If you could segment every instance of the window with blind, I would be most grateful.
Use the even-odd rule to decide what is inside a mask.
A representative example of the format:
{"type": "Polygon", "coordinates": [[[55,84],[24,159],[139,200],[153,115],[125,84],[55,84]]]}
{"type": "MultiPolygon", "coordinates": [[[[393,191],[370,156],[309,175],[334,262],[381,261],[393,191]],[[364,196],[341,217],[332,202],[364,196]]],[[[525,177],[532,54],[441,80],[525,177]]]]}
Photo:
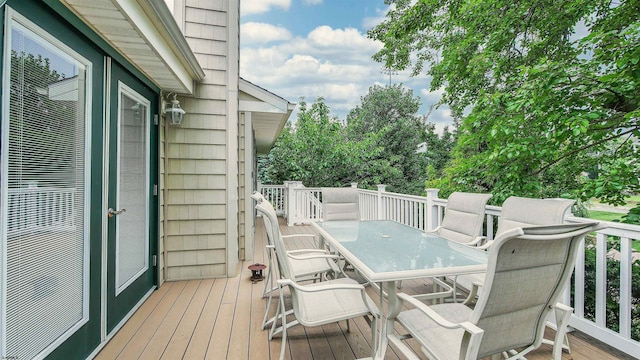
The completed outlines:
{"type": "Polygon", "coordinates": [[[87,143],[90,120],[87,109],[90,85],[86,75],[90,73],[90,63],[41,29],[8,8],[9,18],[5,25],[2,133],[1,150],[2,207],[0,223],[3,263],[2,304],[5,310],[0,326],[2,333],[2,355],[20,359],[27,359],[45,355],[88,320],[88,303],[88,158],[87,143]]]}

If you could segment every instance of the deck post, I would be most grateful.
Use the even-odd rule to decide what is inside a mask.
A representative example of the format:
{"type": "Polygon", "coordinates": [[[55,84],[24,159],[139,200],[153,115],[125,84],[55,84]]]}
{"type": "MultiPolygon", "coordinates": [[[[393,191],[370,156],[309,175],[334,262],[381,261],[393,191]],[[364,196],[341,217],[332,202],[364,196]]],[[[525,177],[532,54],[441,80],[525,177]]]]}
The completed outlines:
{"type": "Polygon", "coordinates": [[[386,185],[382,184],[377,185],[377,187],[378,191],[377,196],[377,219],[379,220],[383,219],[384,212],[383,205],[383,193],[386,192],[386,185]]]}
{"type": "Polygon", "coordinates": [[[426,230],[430,231],[435,229],[436,225],[438,222],[438,216],[437,207],[434,203],[434,199],[438,199],[438,195],[439,189],[431,188],[426,189],[427,196],[427,200],[426,213],[427,226],[426,230]]]}
{"type": "Polygon", "coordinates": [[[304,187],[301,181],[288,181],[284,183],[287,190],[287,226],[293,226],[299,218],[299,212],[298,208],[302,205],[297,203],[298,196],[294,189],[304,187]]]}

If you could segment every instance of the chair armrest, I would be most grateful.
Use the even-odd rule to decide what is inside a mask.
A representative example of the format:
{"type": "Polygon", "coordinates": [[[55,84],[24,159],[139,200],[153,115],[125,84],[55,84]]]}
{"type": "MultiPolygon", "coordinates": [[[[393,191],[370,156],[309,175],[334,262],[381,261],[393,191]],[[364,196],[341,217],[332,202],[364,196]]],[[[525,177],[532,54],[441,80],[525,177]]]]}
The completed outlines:
{"type": "Polygon", "coordinates": [[[282,237],[283,239],[295,237],[316,237],[316,235],[312,234],[292,234],[288,235],[282,235],[282,237]]]}
{"type": "Polygon", "coordinates": [[[318,283],[322,285],[312,286],[306,286],[296,283],[289,279],[281,279],[276,281],[279,285],[283,285],[290,286],[300,291],[305,292],[316,292],[338,290],[356,290],[365,291],[364,286],[356,283],[350,284],[329,284],[323,285],[320,283],[318,283]]]}
{"type": "Polygon", "coordinates": [[[291,259],[300,260],[305,260],[321,258],[330,259],[339,259],[339,255],[329,254],[310,254],[298,255],[294,255],[287,253],[287,254],[291,259]]]}
{"type": "Polygon", "coordinates": [[[444,291],[434,292],[423,294],[413,295],[413,298],[422,301],[448,298],[453,296],[453,288],[448,284],[444,281],[436,277],[431,279],[435,285],[439,285],[445,289],[444,291]]]}
{"type": "Polygon", "coordinates": [[[439,325],[445,328],[452,329],[462,328],[466,331],[473,335],[482,335],[485,331],[471,323],[467,321],[460,323],[453,323],[449,321],[436,312],[427,305],[412,297],[404,293],[398,293],[397,296],[401,301],[405,301],[409,303],[421,311],[439,325]]]}
{"type": "Polygon", "coordinates": [[[483,245],[475,247],[478,249],[485,250],[486,250],[493,244],[494,240],[490,240],[483,244],[483,245]]]}
{"type": "Polygon", "coordinates": [[[480,236],[478,237],[477,237],[472,241],[466,244],[466,245],[474,247],[478,247],[482,245],[486,239],[486,237],[484,236],[480,236]]]}
{"type": "Polygon", "coordinates": [[[290,254],[313,254],[311,253],[318,254],[329,254],[326,250],[320,249],[299,249],[295,250],[288,250],[287,253],[290,254]]]}

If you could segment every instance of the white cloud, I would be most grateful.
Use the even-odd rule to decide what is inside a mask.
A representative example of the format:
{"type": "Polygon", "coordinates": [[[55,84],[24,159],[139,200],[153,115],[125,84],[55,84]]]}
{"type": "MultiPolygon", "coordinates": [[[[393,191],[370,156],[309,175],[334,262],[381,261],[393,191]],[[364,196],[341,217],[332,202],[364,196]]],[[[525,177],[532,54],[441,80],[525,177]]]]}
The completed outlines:
{"type": "Polygon", "coordinates": [[[351,46],[362,49],[376,49],[375,43],[355,28],[337,29],[333,29],[328,26],[324,25],[316,28],[308,34],[307,39],[312,43],[309,45],[321,48],[326,48],[339,47],[344,48],[351,46]]]}
{"type": "Polygon", "coordinates": [[[291,4],[291,0],[241,0],[241,13],[244,15],[258,14],[267,12],[275,7],[279,7],[285,10],[288,10],[291,4]]]}
{"type": "Polygon", "coordinates": [[[310,6],[317,5],[321,5],[323,2],[323,0],[303,0],[304,4],[310,6]]]}
{"type": "Polygon", "coordinates": [[[431,104],[436,103],[441,100],[442,97],[444,93],[444,88],[441,88],[435,91],[431,91],[427,88],[423,88],[420,90],[420,94],[425,101],[426,104],[431,104]]]}
{"type": "MultiPolygon", "coordinates": [[[[263,44],[242,42],[240,61],[241,76],[246,79],[295,103],[303,96],[308,104],[323,96],[332,113],[344,121],[349,111],[359,105],[361,97],[366,95],[370,87],[376,84],[385,85],[389,84],[389,76],[381,73],[381,65],[372,60],[371,56],[381,48],[382,44],[367,38],[365,34],[355,28],[335,29],[328,26],[319,26],[303,37],[297,36],[285,41],[263,44]]],[[[424,93],[418,89],[428,88],[429,80],[422,76],[409,78],[410,69],[391,76],[393,84],[402,82],[407,87],[414,89],[414,96],[420,96],[424,105],[419,114],[426,114],[430,104],[440,100],[441,93],[424,93]]],[[[447,110],[443,107],[432,112],[430,119],[440,131],[444,125],[451,123],[450,115],[447,119],[447,110]]],[[[242,28],[241,40],[245,38],[245,28],[242,28]]],[[[291,119],[295,120],[295,111],[291,119]]]]}
{"type": "Polygon", "coordinates": [[[241,25],[241,42],[244,44],[263,44],[276,41],[283,41],[291,39],[292,35],[286,28],[264,23],[249,22],[241,25]]]}

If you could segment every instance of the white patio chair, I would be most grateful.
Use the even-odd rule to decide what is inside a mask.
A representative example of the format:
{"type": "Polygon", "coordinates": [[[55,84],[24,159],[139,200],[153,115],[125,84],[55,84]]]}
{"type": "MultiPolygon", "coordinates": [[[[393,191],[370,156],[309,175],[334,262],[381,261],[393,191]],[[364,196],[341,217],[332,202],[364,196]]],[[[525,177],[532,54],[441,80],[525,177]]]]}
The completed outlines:
{"type": "MultiPolygon", "coordinates": [[[[361,220],[359,205],[359,196],[358,189],[353,187],[344,188],[334,187],[321,187],[322,195],[323,221],[357,220],[361,220]]],[[[350,266],[346,263],[341,267],[345,270],[350,266]]],[[[345,259],[340,259],[342,263],[345,259]]]]}
{"type": "MultiPolygon", "coordinates": [[[[532,226],[562,224],[565,216],[576,200],[556,198],[539,199],[511,196],[505,200],[502,206],[501,216],[498,221],[498,228],[496,233],[496,237],[512,229],[519,227],[528,227],[532,226]]],[[[454,302],[459,288],[464,289],[468,291],[468,297],[462,302],[467,305],[474,301],[481,291],[485,281],[486,273],[460,275],[453,280],[453,286],[454,302]]],[[[564,315],[561,314],[563,308],[560,303],[556,317],[556,324],[548,324],[558,332],[560,318],[564,315]]],[[[566,332],[560,344],[561,348],[569,353],[571,352],[570,346],[566,332]]],[[[488,250],[492,245],[493,241],[489,241],[481,247],[488,250]]],[[[555,342],[544,339],[544,342],[555,347],[555,342]]]]}
{"type": "Polygon", "coordinates": [[[322,187],[323,221],[346,220],[360,220],[359,199],[358,189],[351,187],[347,188],[327,187],[322,187]]]}
{"type": "MultiPolygon", "coordinates": [[[[305,249],[288,250],[286,253],[290,260],[292,270],[298,281],[306,281],[326,279],[328,274],[332,278],[336,278],[344,275],[337,263],[338,256],[330,254],[324,249],[313,248],[305,249]]],[[[268,317],[271,306],[273,292],[278,288],[275,284],[276,277],[275,272],[276,264],[273,258],[271,249],[274,248],[273,239],[279,237],[283,239],[287,239],[299,237],[316,237],[312,234],[281,235],[275,211],[272,204],[268,201],[258,192],[254,192],[251,197],[259,204],[264,204],[260,212],[264,217],[264,212],[269,213],[269,218],[263,218],[268,241],[267,249],[268,263],[266,276],[264,280],[263,297],[268,297],[265,313],[262,324],[263,331],[268,324],[272,323],[276,319],[268,317]]]]}
{"type": "MultiPolygon", "coordinates": [[[[440,225],[433,230],[426,232],[435,234],[446,239],[470,246],[477,246],[482,245],[485,239],[483,235],[483,228],[486,204],[493,195],[481,193],[453,192],[448,198],[443,219],[440,225]]],[[[442,290],[422,295],[420,299],[435,299],[453,296],[455,301],[456,295],[455,281],[452,286],[438,278],[432,278],[433,283],[442,290]]]]}
{"type": "MultiPolygon", "coordinates": [[[[514,228],[543,225],[563,224],[565,216],[575,201],[570,199],[551,198],[545,199],[540,199],[511,196],[505,200],[502,206],[501,216],[499,217],[496,237],[514,228]]],[[[457,290],[457,286],[469,291],[469,295],[465,301],[468,304],[474,300],[481,288],[484,280],[485,273],[478,274],[462,275],[455,278],[454,283],[454,294],[457,290]]],[[[480,247],[487,250],[492,244],[492,240],[480,247]]]]}
{"type": "MultiPolygon", "coordinates": [[[[556,306],[571,275],[576,258],[577,247],[587,233],[602,228],[596,223],[582,223],[544,226],[512,229],[499,235],[491,247],[484,290],[473,310],[461,303],[448,303],[429,306],[405,294],[397,294],[401,301],[395,309],[400,310],[403,302],[412,304],[415,308],[400,312],[396,320],[409,332],[406,336],[389,335],[389,339],[410,359],[418,358],[403,340],[412,337],[418,341],[423,352],[431,359],[475,359],[502,354],[510,359],[518,359],[541,345],[547,318],[556,306]]],[[[555,337],[556,342],[564,337],[567,323],[572,309],[563,305],[557,305],[563,307],[559,330],[555,337]]],[[[560,348],[553,348],[553,358],[557,360],[561,358],[560,348]]]]}
{"type": "MultiPolygon", "coordinates": [[[[277,282],[279,290],[279,303],[270,332],[269,339],[271,340],[274,335],[281,332],[282,336],[280,359],[284,358],[287,336],[287,329],[292,326],[298,324],[305,326],[318,326],[343,320],[347,320],[347,330],[350,330],[349,319],[364,316],[370,324],[372,331],[372,354],[375,353],[376,335],[376,323],[379,313],[376,306],[366,293],[365,288],[354,280],[349,278],[343,278],[327,280],[322,282],[302,284],[298,282],[298,278],[293,269],[292,258],[286,250],[281,236],[276,235],[273,239],[274,247],[272,251],[278,267],[280,278],[277,282]],[[285,291],[286,287],[290,291],[293,308],[290,312],[286,310],[285,301],[285,291]],[[293,312],[295,320],[287,323],[287,315],[293,312]],[[277,326],[277,319],[281,319],[281,326],[277,326]]],[[[256,209],[263,215],[265,221],[271,224],[278,220],[268,210],[264,202],[257,205],[256,209]]]]}
{"type": "Polygon", "coordinates": [[[493,195],[481,193],[454,192],[448,198],[444,216],[441,225],[429,232],[434,233],[446,239],[467,245],[473,246],[482,245],[485,239],[483,232],[483,226],[485,215],[485,208],[488,201],[493,195]]]}

